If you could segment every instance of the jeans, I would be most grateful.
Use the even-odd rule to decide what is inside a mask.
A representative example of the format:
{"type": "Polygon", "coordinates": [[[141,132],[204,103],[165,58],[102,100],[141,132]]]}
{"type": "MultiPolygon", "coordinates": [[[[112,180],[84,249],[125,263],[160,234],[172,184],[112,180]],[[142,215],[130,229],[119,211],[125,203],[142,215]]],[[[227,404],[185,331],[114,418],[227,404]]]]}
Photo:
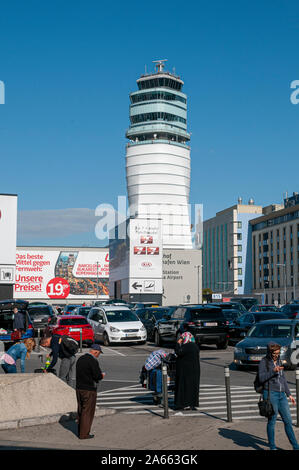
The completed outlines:
{"type": "MultiPolygon", "coordinates": [[[[270,449],[276,449],[275,440],[275,426],[277,418],[278,413],[279,413],[284,423],[285,431],[290,443],[294,449],[299,450],[299,446],[295,436],[292,424],[292,420],[288,400],[285,392],[270,391],[270,400],[274,410],[274,415],[268,419],[267,429],[267,433],[270,449]]],[[[268,397],[268,392],[266,389],[263,393],[264,400],[268,397]]]]}
{"type": "Polygon", "coordinates": [[[14,363],[13,365],[4,363],[3,365],[2,363],[2,368],[6,374],[9,373],[17,373],[16,365],[14,363]]]}
{"type": "Polygon", "coordinates": [[[65,358],[61,359],[61,361],[59,373],[59,378],[61,379],[69,385],[71,385],[73,379],[74,373],[74,368],[76,360],[75,356],[71,356],[70,358],[65,358]]]}

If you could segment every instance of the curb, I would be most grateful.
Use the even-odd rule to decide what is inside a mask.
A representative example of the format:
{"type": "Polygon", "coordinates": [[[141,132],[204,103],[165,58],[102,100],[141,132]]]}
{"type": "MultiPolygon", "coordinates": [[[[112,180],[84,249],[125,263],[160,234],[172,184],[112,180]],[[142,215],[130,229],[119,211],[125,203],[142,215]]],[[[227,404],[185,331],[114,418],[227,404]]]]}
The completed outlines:
{"type": "MultiPolygon", "coordinates": [[[[60,422],[74,421],[77,417],[77,412],[69,412],[65,414],[58,413],[60,414],[49,415],[37,417],[25,418],[16,420],[0,422],[0,430],[18,429],[19,428],[55,423],[60,422]]],[[[107,409],[97,409],[95,412],[95,417],[99,417],[108,415],[112,415],[116,413],[115,409],[105,408],[107,409]]]]}

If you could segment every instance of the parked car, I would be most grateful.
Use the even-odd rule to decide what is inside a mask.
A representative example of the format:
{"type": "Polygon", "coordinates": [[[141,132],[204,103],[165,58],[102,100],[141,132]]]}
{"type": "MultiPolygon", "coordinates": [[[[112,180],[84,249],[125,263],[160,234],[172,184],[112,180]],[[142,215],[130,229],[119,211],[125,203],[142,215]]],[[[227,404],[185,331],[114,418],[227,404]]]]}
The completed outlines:
{"type": "Polygon", "coordinates": [[[280,308],[280,311],[285,314],[288,318],[293,319],[299,317],[299,304],[286,304],[280,308]]]}
{"type": "Polygon", "coordinates": [[[225,349],[228,344],[228,331],[225,318],[220,307],[212,306],[208,304],[202,305],[178,306],[173,313],[170,319],[160,321],[155,332],[155,342],[157,346],[161,346],[165,342],[173,342],[177,341],[178,336],[188,330],[199,344],[216,344],[218,349],[225,349]]]}
{"type": "Polygon", "coordinates": [[[281,311],[280,308],[274,305],[269,305],[263,304],[261,305],[256,305],[252,307],[251,306],[250,312],[271,312],[269,311],[275,312],[279,312],[281,311]]]}
{"type": "Polygon", "coordinates": [[[19,311],[23,313],[25,317],[25,331],[21,338],[22,339],[30,338],[34,337],[34,332],[33,323],[27,310],[28,305],[28,301],[17,300],[11,299],[13,300],[4,300],[0,301],[0,339],[5,345],[5,349],[11,346],[14,341],[11,338],[11,334],[13,331],[13,326],[14,316],[13,310],[16,306],[19,311]]]}
{"type": "Polygon", "coordinates": [[[106,305],[98,307],[93,307],[90,311],[87,318],[88,321],[91,325],[94,331],[95,339],[102,341],[106,347],[113,343],[136,342],[143,344],[146,342],[147,336],[146,329],[138,317],[135,312],[124,306],[106,305]]]}
{"type": "Polygon", "coordinates": [[[253,326],[257,323],[264,320],[273,319],[285,319],[288,317],[284,314],[279,312],[268,312],[249,312],[243,315],[236,320],[230,325],[229,336],[229,344],[235,344],[240,341],[249,330],[253,326]]]}
{"type": "Polygon", "coordinates": [[[134,305],[130,308],[135,311],[135,310],[143,308],[151,308],[151,307],[155,308],[159,307],[159,304],[156,302],[136,302],[138,303],[133,303],[130,305],[134,305]]]}
{"type": "Polygon", "coordinates": [[[61,315],[52,319],[46,329],[46,334],[51,334],[65,335],[69,336],[79,342],[80,340],[80,330],[82,330],[82,343],[89,346],[93,343],[95,339],[93,330],[91,326],[87,320],[84,316],[74,315],[61,315]]]}
{"type": "Polygon", "coordinates": [[[230,299],[231,302],[239,302],[245,307],[246,311],[249,311],[251,307],[258,304],[259,302],[256,298],[252,297],[233,296],[230,299]]]}
{"type": "Polygon", "coordinates": [[[135,312],[145,327],[147,332],[147,340],[153,341],[155,336],[155,331],[157,322],[163,319],[169,319],[175,307],[159,307],[155,308],[151,307],[152,308],[147,308],[139,309],[135,310],[135,312]]]}
{"type": "Polygon", "coordinates": [[[72,315],[78,315],[82,316],[87,317],[89,312],[90,312],[91,308],[91,306],[87,307],[88,306],[79,306],[81,307],[77,307],[72,311],[72,315]]]}
{"type": "Polygon", "coordinates": [[[63,310],[62,315],[67,315],[72,314],[73,310],[76,308],[82,306],[77,304],[75,305],[65,305],[64,309],[63,310]]]}
{"type": "Polygon", "coordinates": [[[42,331],[47,327],[49,323],[56,315],[51,305],[43,304],[33,304],[35,305],[29,304],[28,308],[28,312],[33,324],[34,330],[35,328],[35,333],[36,335],[38,329],[42,330],[42,331]]]}
{"type": "Polygon", "coordinates": [[[242,314],[246,313],[247,311],[243,304],[239,302],[213,302],[208,304],[208,305],[212,305],[220,307],[223,311],[227,309],[237,310],[242,314]]]}
{"type": "Polygon", "coordinates": [[[241,341],[237,343],[234,349],[234,362],[236,367],[240,369],[249,366],[257,365],[267,352],[267,344],[272,341],[281,345],[281,352],[280,357],[283,364],[286,368],[295,369],[296,365],[291,358],[292,353],[296,350],[296,336],[298,340],[299,328],[299,320],[281,319],[271,319],[262,321],[251,328],[245,338],[241,341]]]}

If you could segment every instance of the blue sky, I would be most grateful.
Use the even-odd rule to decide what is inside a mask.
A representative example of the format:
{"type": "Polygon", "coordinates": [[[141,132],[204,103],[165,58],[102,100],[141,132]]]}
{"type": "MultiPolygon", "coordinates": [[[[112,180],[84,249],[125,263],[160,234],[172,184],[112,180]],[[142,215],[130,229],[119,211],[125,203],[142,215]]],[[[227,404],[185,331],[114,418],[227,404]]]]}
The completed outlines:
{"type": "Polygon", "coordinates": [[[262,0],[192,1],[181,2],[174,0],[144,2],[128,1],[101,2],[92,0],[65,2],[54,0],[50,2],[17,1],[1,3],[0,20],[0,80],[5,83],[5,105],[0,105],[0,193],[18,193],[20,217],[18,244],[62,245],[102,245],[94,234],[94,220],[90,215],[101,202],[117,206],[117,195],[126,195],[125,164],[125,132],[129,125],[129,93],[136,90],[136,79],[146,70],[153,70],[152,60],[168,58],[167,66],[183,78],[188,99],[188,129],[192,133],[191,146],[192,168],[190,202],[204,204],[204,218],[212,217],[216,212],[234,204],[241,195],[246,203],[251,196],[261,206],[281,201],[285,192],[298,191],[299,106],[290,103],[290,83],[299,78],[298,44],[299,40],[299,4],[295,1],[262,0]],[[83,227],[78,227],[76,209],[86,209],[83,227]],[[65,215],[69,209],[75,210],[75,223],[65,215]],[[53,211],[57,211],[57,228],[53,230],[53,211]]]}

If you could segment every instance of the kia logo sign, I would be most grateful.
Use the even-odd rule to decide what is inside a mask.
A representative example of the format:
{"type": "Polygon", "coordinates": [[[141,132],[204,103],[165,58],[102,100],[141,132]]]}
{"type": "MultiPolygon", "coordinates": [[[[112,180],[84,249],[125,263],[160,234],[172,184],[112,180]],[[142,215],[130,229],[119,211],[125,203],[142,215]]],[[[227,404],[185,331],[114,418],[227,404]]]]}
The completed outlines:
{"type": "Polygon", "coordinates": [[[152,265],[152,263],[150,262],[142,262],[141,265],[143,267],[151,267],[152,265]]]}

